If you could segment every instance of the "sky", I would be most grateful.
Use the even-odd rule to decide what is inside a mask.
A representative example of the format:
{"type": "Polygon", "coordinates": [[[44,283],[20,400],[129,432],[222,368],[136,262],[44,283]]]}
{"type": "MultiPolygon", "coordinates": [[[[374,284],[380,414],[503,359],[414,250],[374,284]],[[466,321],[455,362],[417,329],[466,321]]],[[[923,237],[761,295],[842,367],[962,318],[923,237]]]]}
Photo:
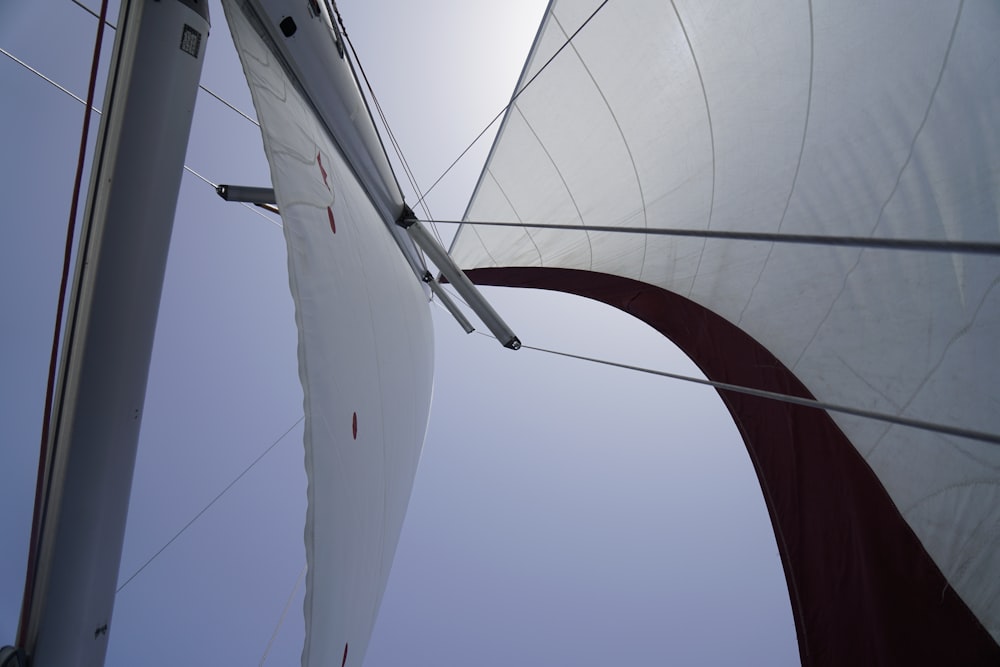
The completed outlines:
{"type": "MultiPolygon", "coordinates": [[[[636,665],[797,664],[797,651],[786,587],[763,500],[743,444],[716,393],[707,388],[523,350],[514,353],[479,335],[466,336],[449,315],[432,306],[436,339],[436,377],[430,425],[399,547],[364,665],[636,665]]],[[[120,577],[123,582],[287,430],[288,435],[117,595],[107,665],[251,664],[297,665],[303,637],[301,585],[305,484],[293,309],[288,288],[284,243],[275,219],[220,200],[206,183],[187,172],[182,181],[149,379],[120,577]]],[[[8,59],[0,57],[1,174],[4,242],[0,243],[0,450],[4,480],[0,491],[0,644],[13,640],[22,590],[48,354],[83,106],[8,59]]],[[[545,6],[543,2],[343,2],[338,3],[366,71],[421,184],[431,183],[507,102],[545,6]]],[[[694,365],[655,331],[608,307],[567,296],[492,288],[484,292],[524,343],[693,375],[694,365]]],[[[96,21],[69,0],[0,4],[0,46],[83,97],[96,21]]],[[[207,94],[199,93],[186,164],[212,181],[265,186],[269,178],[257,128],[207,94]]],[[[214,2],[202,84],[253,116],[250,98],[219,5],[214,2]]],[[[483,141],[429,197],[432,214],[444,220],[460,217],[490,144],[483,141]]],[[[104,65],[114,36],[107,34],[104,65]]]]}

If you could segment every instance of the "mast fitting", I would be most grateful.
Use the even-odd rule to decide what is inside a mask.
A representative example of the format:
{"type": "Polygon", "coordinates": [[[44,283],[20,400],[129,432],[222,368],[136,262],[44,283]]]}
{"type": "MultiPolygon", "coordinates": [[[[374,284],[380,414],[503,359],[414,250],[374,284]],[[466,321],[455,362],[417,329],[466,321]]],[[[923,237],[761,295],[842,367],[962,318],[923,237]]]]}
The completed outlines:
{"type": "MultiPolygon", "coordinates": [[[[493,308],[478,289],[452,259],[447,252],[427,230],[417,218],[410,207],[404,203],[402,212],[396,222],[397,225],[407,230],[412,240],[429,258],[448,282],[452,284],[467,304],[504,347],[514,350],[521,348],[521,342],[506,323],[493,308]]],[[[441,287],[438,280],[428,282],[433,292],[439,296],[444,295],[441,302],[459,321],[468,334],[473,330],[467,319],[460,312],[441,287]]]]}

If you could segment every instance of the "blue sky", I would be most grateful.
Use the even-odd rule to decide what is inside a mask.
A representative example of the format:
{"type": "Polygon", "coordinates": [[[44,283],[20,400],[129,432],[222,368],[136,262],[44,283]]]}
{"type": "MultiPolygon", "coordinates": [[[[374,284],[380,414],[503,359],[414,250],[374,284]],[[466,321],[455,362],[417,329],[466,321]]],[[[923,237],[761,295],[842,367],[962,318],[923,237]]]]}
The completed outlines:
{"type": "MultiPolygon", "coordinates": [[[[770,525],[747,454],[721,402],[712,390],[527,351],[511,352],[478,335],[465,336],[449,316],[434,308],[437,365],[431,422],[405,527],[365,665],[419,665],[796,664],[797,654],[787,594],[770,525]]],[[[152,363],[121,573],[123,581],[302,415],[293,314],[280,229],[238,205],[222,202],[204,182],[184,174],[152,363]]],[[[259,662],[303,565],[304,474],[299,426],[118,595],[108,665],[251,664],[259,662]]],[[[4,476],[0,498],[0,642],[10,642],[16,628],[32,499],[48,349],[82,112],[80,104],[3,57],[0,61],[4,242],[0,244],[0,312],[4,313],[0,351],[0,436],[4,476]]],[[[351,36],[412,167],[426,188],[507,101],[545,3],[339,2],[351,36]]],[[[691,363],[658,334],[607,307],[563,296],[492,289],[486,293],[526,343],[684,373],[694,372],[691,363]]],[[[0,45],[83,97],[96,21],[68,0],[0,4],[0,45]]],[[[216,182],[267,184],[259,130],[215,100],[200,93],[186,164],[216,182]]],[[[219,6],[214,4],[203,84],[250,113],[251,103],[219,6]]],[[[489,146],[485,142],[430,197],[431,211],[444,220],[460,216],[489,146]]],[[[265,664],[297,664],[303,630],[299,587],[265,664]]]]}

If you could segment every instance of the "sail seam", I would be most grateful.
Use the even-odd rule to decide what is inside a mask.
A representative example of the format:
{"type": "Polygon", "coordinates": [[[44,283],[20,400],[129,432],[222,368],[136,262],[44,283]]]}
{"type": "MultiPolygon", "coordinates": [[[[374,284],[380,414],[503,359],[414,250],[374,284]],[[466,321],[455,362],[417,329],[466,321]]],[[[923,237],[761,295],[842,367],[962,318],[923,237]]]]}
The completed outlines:
{"type": "Polygon", "coordinates": [[[604,7],[610,0],[603,0],[600,5],[596,8],[566,42],[560,46],[529,80],[523,86],[518,85],[511,99],[494,117],[462,152],[434,182],[422,196],[426,197],[436,186],[468,152],[488,130],[493,124],[508,112],[518,98],[538,77],[570,43],[590,22],[604,7]]]}
{"type": "MultiPolygon", "coordinates": [[[[913,136],[907,156],[902,165],[891,193],[883,204],[878,217],[869,234],[874,233],[880,223],[885,208],[894,194],[905,170],[910,163],[916,143],[929,117],[938,90],[945,73],[964,5],[964,0],[960,1],[937,79],[929,97],[922,120],[913,136]]],[[[852,276],[862,261],[863,253],[861,251],[850,269],[845,273],[837,296],[833,298],[827,311],[816,327],[808,342],[804,345],[791,367],[794,370],[813,343],[823,327],[832,314],[838,302],[843,295],[852,276]]]]}
{"type": "MultiPolygon", "coordinates": [[[[648,228],[648,216],[644,193],[635,158],[620,122],[604,92],[576,46],[571,43],[570,47],[584,69],[604,103],[621,138],[624,147],[629,158],[636,181],[643,218],[643,229],[648,228]]],[[[648,238],[643,236],[643,249],[638,278],[642,279],[648,247],[648,238]]],[[[556,25],[562,33],[564,38],[568,40],[568,35],[560,22],[553,12],[553,19],[556,25]]]]}
{"type": "MultiPolygon", "coordinates": [[[[387,520],[388,494],[388,465],[386,453],[386,441],[389,430],[386,421],[386,411],[382,410],[380,416],[381,425],[379,446],[381,450],[380,462],[382,471],[381,478],[382,503],[380,515],[381,524],[378,529],[379,580],[385,581],[384,568],[385,570],[384,558],[385,536],[387,520]]],[[[364,303],[367,307],[367,321],[370,333],[369,337],[374,348],[378,348],[378,329],[373,306],[376,302],[368,286],[375,284],[366,270],[366,263],[353,226],[347,226],[347,232],[352,235],[350,239],[350,247],[357,260],[357,264],[364,279],[361,284],[365,286],[365,296],[364,303]]],[[[375,367],[376,377],[374,384],[378,393],[377,405],[385,405],[385,398],[382,380],[382,362],[378,353],[373,351],[373,359],[375,367]]],[[[373,626],[379,607],[375,604],[371,609],[371,622],[373,626]]]]}
{"type": "MultiPolygon", "coordinates": [[[[1000,282],[1000,277],[997,277],[985,291],[975,311],[966,324],[957,330],[943,347],[933,365],[929,366],[926,374],[922,381],[915,387],[910,396],[899,408],[900,412],[907,410],[942,364],[955,342],[966,335],[972,328],[986,302],[1000,282]]],[[[881,446],[889,430],[887,429],[878,439],[869,452],[868,457],[881,446]]]]}
{"type": "MultiPolygon", "coordinates": [[[[710,230],[714,213],[714,206],[716,187],[716,179],[717,165],[713,123],[704,78],[688,32],[676,6],[675,0],[671,0],[671,5],[683,34],[698,77],[705,106],[711,150],[712,164],[712,174],[710,202],[706,228],[710,230]]],[[[702,248],[693,274],[692,274],[690,291],[693,292],[694,283],[697,279],[707,242],[703,241],[702,248]]]]}
{"type": "MultiPolygon", "coordinates": [[[[479,231],[473,228],[473,232],[488,257],[495,267],[499,267],[501,265],[493,255],[479,231]]],[[[499,188],[499,183],[495,176],[494,176],[489,171],[488,167],[484,169],[484,173],[490,173],[490,175],[499,188]]],[[[460,226],[459,231],[462,230],[460,226]]],[[[457,238],[457,231],[455,238],[457,238]]]]}
{"type": "MultiPolygon", "coordinates": [[[[496,186],[503,197],[510,207],[512,212],[517,219],[519,226],[523,229],[525,234],[531,242],[539,258],[539,266],[544,266],[544,258],[538,245],[532,236],[527,226],[525,226],[513,203],[510,199],[505,190],[491,170],[487,169],[487,173],[496,186]]],[[[496,262],[487,249],[487,254],[496,262]]],[[[473,230],[479,235],[478,231],[473,226],[473,230]]]]}
{"type": "MultiPolygon", "coordinates": [[[[808,2],[809,24],[809,74],[806,100],[805,115],[799,151],[788,194],[783,210],[778,222],[777,231],[781,230],[788,211],[797,183],[803,159],[811,114],[811,108],[813,93],[815,60],[814,21],[812,0],[808,2]]],[[[738,326],[742,321],[747,309],[752,301],[756,290],[759,285],[773,251],[773,247],[768,249],[746,302],[741,310],[736,322],[738,326]]]]}
{"type": "Polygon", "coordinates": [[[518,113],[548,159],[563,185],[580,221],[586,235],[587,243],[590,256],[589,267],[593,269],[594,254],[592,241],[589,229],[583,224],[584,220],[582,212],[574,195],[567,181],[559,167],[556,161],[552,156],[544,143],[530,123],[518,104],[514,104],[513,109],[518,113]]]}
{"type": "Polygon", "coordinates": [[[880,208],[878,215],[872,229],[872,234],[879,227],[886,209],[898,190],[903,176],[913,157],[916,144],[928,120],[939,88],[944,76],[952,49],[964,6],[964,0],[960,0],[941,66],[934,86],[932,90],[923,116],[910,144],[906,158],[898,173],[892,189],[880,208]]]}

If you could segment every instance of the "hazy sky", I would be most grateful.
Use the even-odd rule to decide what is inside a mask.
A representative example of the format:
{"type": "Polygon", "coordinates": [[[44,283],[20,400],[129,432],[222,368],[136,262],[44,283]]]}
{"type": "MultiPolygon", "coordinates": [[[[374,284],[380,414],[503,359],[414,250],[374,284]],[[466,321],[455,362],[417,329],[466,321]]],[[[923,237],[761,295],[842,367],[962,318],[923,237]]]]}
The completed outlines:
{"type": "MultiPolygon", "coordinates": [[[[788,597],[771,528],[747,454],[717,394],[705,388],[530,352],[512,352],[479,335],[465,336],[448,315],[433,307],[437,340],[435,392],[429,431],[400,545],[365,665],[777,665],[798,663],[788,597]]],[[[245,208],[223,202],[198,178],[184,174],[153,357],[120,579],[126,579],[302,415],[294,324],[281,230],[245,208]]],[[[0,246],[0,441],[4,478],[0,491],[0,644],[13,639],[22,589],[49,344],[83,106],[4,57],[0,62],[2,149],[0,167],[4,239],[0,246]]],[[[301,426],[297,428],[117,596],[108,665],[257,664],[260,660],[304,564],[303,529],[305,498],[301,426]]],[[[351,36],[412,167],[426,188],[506,102],[544,9],[544,2],[342,2],[338,3],[351,36]]],[[[687,373],[695,372],[690,362],[658,334],[608,307],[554,295],[491,289],[487,294],[525,343],[687,373]]],[[[68,0],[0,4],[0,45],[83,97],[96,21],[68,0]]],[[[203,92],[199,98],[186,164],[214,182],[263,185],[269,179],[257,128],[203,92]]],[[[214,3],[203,83],[245,111],[253,110],[220,7],[214,3]]],[[[484,142],[430,197],[432,212],[443,220],[460,217],[489,145],[484,142]]],[[[300,586],[265,664],[297,665],[303,633],[300,586]]]]}

